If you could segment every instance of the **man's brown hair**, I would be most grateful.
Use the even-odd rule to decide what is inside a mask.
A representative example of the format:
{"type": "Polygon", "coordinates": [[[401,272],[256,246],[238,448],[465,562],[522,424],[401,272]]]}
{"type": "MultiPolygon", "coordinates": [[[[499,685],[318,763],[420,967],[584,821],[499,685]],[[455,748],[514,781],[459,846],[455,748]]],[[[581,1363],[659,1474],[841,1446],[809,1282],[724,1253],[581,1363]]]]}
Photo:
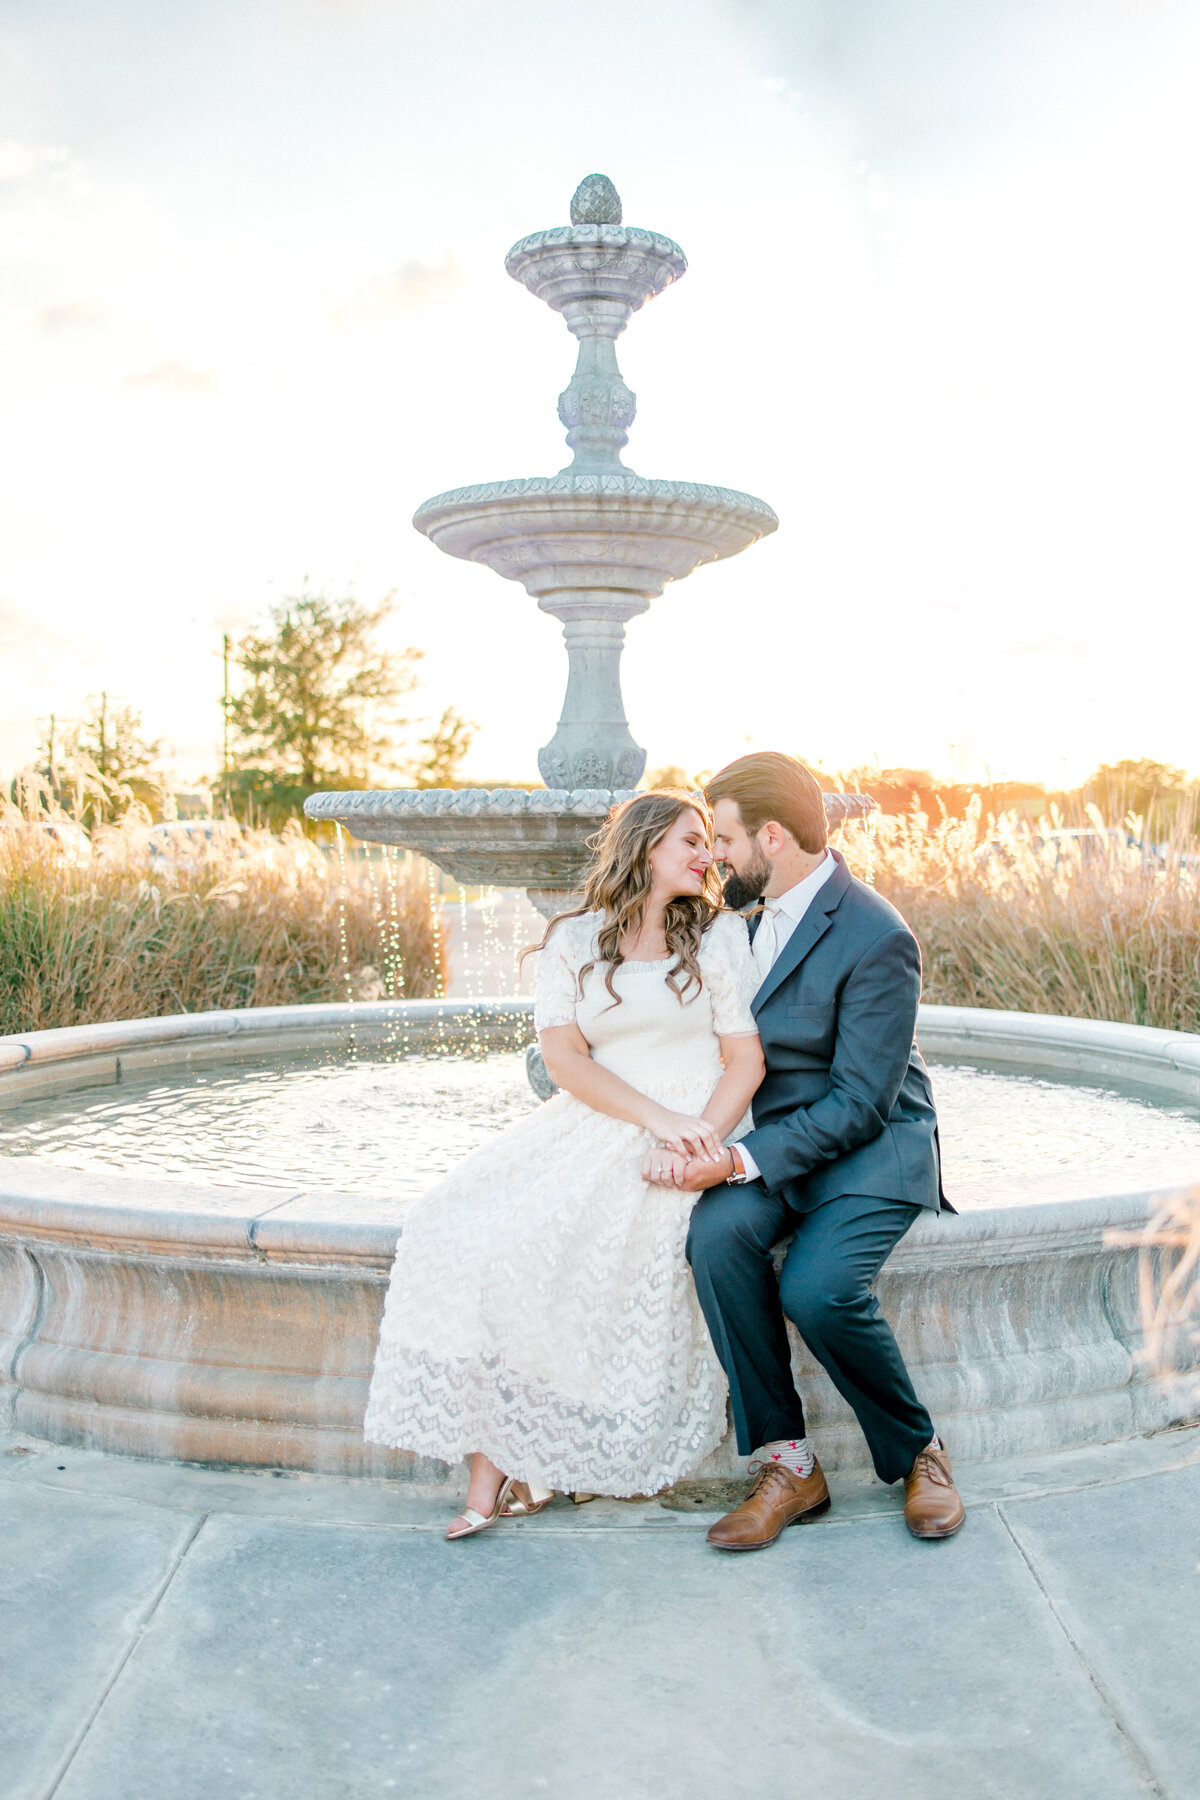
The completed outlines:
{"type": "Polygon", "coordinates": [[[710,807],[721,799],[735,802],[747,831],[753,835],[768,821],[775,821],[792,834],[800,848],[812,854],[819,853],[827,844],[827,822],[822,794],[812,773],[797,759],[777,751],[746,755],[723,768],[709,782],[704,792],[710,807]]]}

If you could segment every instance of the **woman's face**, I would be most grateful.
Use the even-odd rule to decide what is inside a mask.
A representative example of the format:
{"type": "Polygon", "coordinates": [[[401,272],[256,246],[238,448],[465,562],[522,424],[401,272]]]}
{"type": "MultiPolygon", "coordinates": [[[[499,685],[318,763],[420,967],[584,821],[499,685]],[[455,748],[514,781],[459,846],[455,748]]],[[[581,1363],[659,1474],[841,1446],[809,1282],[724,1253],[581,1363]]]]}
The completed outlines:
{"type": "Polygon", "coordinates": [[[655,892],[664,898],[701,895],[705,874],[714,860],[704,822],[697,812],[690,808],[683,811],[648,855],[655,892]]]}

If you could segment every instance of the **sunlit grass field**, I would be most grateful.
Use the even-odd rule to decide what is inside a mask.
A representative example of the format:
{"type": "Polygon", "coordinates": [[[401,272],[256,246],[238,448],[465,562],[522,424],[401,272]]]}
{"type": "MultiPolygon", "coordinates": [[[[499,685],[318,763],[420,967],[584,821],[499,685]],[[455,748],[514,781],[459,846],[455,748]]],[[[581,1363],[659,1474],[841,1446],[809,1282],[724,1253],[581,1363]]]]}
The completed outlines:
{"type": "Polygon", "coordinates": [[[989,818],[974,804],[964,819],[935,821],[920,813],[849,827],[843,835],[846,859],[903,913],[922,944],[926,1001],[1042,1013],[1057,1013],[1190,1031],[1200,1030],[1200,846],[1193,818],[1176,818],[1163,836],[1156,835],[1153,820],[1105,821],[1093,808],[1079,826],[1067,829],[1056,815],[1033,824],[1012,816],[989,818]]]}
{"type": "MultiPolygon", "coordinates": [[[[293,827],[278,835],[226,825],[158,835],[135,807],[119,823],[97,826],[89,841],[69,816],[45,801],[33,808],[0,807],[0,1033],[187,1011],[332,1000],[429,996],[445,989],[444,945],[423,862],[393,851],[318,846],[293,827]]],[[[1177,818],[1156,838],[1153,821],[1130,819],[1115,825],[1095,813],[1068,829],[1056,815],[1034,824],[1013,816],[989,817],[974,803],[964,819],[933,820],[921,812],[850,826],[836,839],[854,870],[899,907],[921,941],[927,1001],[1114,1020],[1200,1031],[1200,842],[1192,817],[1177,818]]]]}
{"type": "Polygon", "coordinates": [[[48,805],[31,820],[9,805],[0,814],[0,1034],[180,1012],[391,996],[424,997],[439,991],[441,947],[423,864],[395,852],[345,855],[312,843],[295,827],[278,834],[223,825],[210,836],[154,834],[135,807],[117,824],[101,825],[87,838],[66,814],[48,805]]]}

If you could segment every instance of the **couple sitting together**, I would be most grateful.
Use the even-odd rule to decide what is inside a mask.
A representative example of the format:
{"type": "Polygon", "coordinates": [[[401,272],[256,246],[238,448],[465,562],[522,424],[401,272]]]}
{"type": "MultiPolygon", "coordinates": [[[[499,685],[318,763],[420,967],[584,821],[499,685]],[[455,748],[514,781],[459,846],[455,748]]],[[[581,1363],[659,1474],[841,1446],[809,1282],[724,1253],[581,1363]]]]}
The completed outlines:
{"type": "Polygon", "coordinates": [[[906,1523],[918,1538],[949,1537],[964,1519],[946,1454],[871,1289],[882,1263],[922,1210],[944,1207],[930,1078],[913,1039],[922,978],[918,946],[904,919],[827,848],[824,800],[811,773],[791,757],[768,752],[738,759],[709,783],[705,804],[686,792],[650,791],[617,806],[596,839],[581,908],[553,919],[538,950],[535,1021],[545,1066],[561,1092],[473,1153],[419,1201],[406,1222],[391,1275],[364,1426],[367,1439],[449,1461],[472,1456],[467,1505],[446,1533],[453,1540],[541,1508],[555,1491],[622,1496],[651,1494],[685,1477],[723,1440],[729,1399],[740,1454],[753,1455],[749,1496],[707,1532],[720,1550],[759,1550],[831,1506],[794,1380],[786,1324],[789,1319],[856,1414],[882,1481],[904,1481],[906,1523]],[[773,1250],[790,1238],[777,1280],[773,1250]]]}

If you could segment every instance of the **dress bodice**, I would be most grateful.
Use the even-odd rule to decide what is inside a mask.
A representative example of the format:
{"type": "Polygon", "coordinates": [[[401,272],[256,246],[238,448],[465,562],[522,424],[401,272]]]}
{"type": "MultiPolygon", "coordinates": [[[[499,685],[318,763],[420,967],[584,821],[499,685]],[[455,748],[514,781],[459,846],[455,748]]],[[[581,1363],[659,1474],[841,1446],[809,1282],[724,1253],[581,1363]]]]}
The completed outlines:
{"type": "MultiPolygon", "coordinates": [[[[751,955],[745,922],[733,913],[719,913],[702,940],[699,957],[701,987],[691,984],[682,999],[666,981],[675,959],[621,962],[613,976],[613,987],[621,1002],[616,1005],[605,981],[606,965],[596,961],[601,913],[595,912],[559,922],[538,959],[535,1024],[538,1031],[571,1022],[578,1025],[596,1062],[656,1099],[684,1105],[684,1096],[710,1091],[722,1073],[718,1038],[757,1032],[749,1005],[760,979],[751,955]],[[579,975],[589,962],[596,962],[581,981],[579,975]]],[[[683,973],[675,978],[683,988],[683,973]]]]}

